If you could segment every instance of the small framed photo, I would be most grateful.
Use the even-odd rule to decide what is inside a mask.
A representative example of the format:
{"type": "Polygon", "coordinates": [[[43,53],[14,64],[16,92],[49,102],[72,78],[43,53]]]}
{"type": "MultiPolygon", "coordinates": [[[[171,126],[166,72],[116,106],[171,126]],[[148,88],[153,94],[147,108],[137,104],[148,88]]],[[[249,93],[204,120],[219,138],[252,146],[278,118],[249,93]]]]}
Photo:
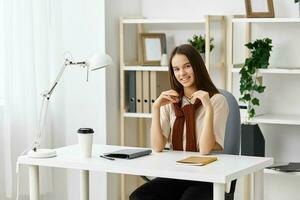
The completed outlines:
{"type": "Polygon", "coordinates": [[[145,65],[160,65],[161,59],[162,54],[166,53],[166,35],[163,33],[141,33],[140,36],[141,40],[142,54],[142,64],[145,65]]]}
{"type": "Polygon", "coordinates": [[[274,9],[273,0],[245,0],[246,14],[248,18],[272,18],[275,16],[274,11],[274,9]]]}

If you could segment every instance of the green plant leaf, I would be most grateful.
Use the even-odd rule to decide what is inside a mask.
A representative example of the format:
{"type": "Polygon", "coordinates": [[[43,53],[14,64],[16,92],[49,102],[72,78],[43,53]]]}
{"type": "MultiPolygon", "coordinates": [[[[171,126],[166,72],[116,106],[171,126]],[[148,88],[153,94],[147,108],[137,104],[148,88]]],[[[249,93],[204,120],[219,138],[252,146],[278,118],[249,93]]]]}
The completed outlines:
{"type": "Polygon", "coordinates": [[[253,49],[253,43],[250,42],[246,44],[244,45],[249,49],[253,49]]]}
{"type": "Polygon", "coordinates": [[[255,115],[255,111],[252,107],[252,109],[250,109],[248,113],[249,117],[249,118],[253,118],[255,115]]]}
{"type": "Polygon", "coordinates": [[[246,103],[246,102],[241,96],[239,99],[240,102],[246,103]]]}
{"type": "Polygon", "coordinates": [[[249,49],[250,53],[250,57],[246,58],[243,66],[239,73],[240,75],[240,91],[241,95],[240,100],[248,105],[248,116],[251,118],[255,116],[255,110],[252,106],[259,106],[259,99],[253,97],[254,91],[260,93],[264,92],[266,87],[262,85],[257,82],[257,70],[261,68],[268,68],[269,65],[270,53],[272,50],[272,40],[269,38],[262,39],[258,39],[253,42],[246,43],[245,46],[249,49]]]}
{"type": "MultiPolygon", "coordinates": [[[[205,36],[199,35],[200,36],[196,35],[193,35],[192,39],[188,39],[187,42],[198,50],[199,53],[205,53],[205,36]]],[[[210,38],[210,50],[211,52],[214,47],[215,47],[213,43],[214,39],[215,38],[210,38]]]]}
{"type": "Polygon", "coordinates": [[[250,94],[245,94],[241,97],[245,100],[248,101],[250,101],[251,97],[250,94]]]}
{"type": "Polygon", "coordinates": [[[261,85],[259,85],[256,90],[259,94],[260,93],[264,92],[264,91],[266,87],[261,85]]]}
{"type": "Polygon", "coordinates": [[[259,106],[259,99],[255,98],[253,99],[252,99],[251,103],[252,101],[252,105],[256,105],[259,106]]]}

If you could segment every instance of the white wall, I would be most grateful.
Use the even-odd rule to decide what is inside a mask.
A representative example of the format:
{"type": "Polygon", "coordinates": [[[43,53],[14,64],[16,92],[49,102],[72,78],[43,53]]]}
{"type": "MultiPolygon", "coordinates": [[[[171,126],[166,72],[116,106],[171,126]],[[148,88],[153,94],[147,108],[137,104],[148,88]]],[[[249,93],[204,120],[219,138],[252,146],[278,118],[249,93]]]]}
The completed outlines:
{"type": "MultiPolygon", "coordinates": [[[[100,70],[90,73],[90,80],[86,83],[86,70],[79,67],[69,67],[65,72],[56,90],[51,103],[53,109],[52,115],[53,119],[52,123],[53,137],[53,143],[54,147],[59,147],[65,145],[77,144],[77,135],[76,131],[81,127],[90,127],[94,129],[94,143],[99,144],[106,144],[106,87],[105,70],[100,70]]],[[[63,53],[70,50],[74,59],[80,61],[96,53],[105,53],[105,7],[104,0],[64,0],[62,1],[50,1],[52,11],[51,24],[55,33],[52,39],[52,48],[58,51],[53,53],[53,66],[51,80],[54,80],[63,62],[63,53]]],[[[66,170],[58,169],[54,171],[54,185],[55,197],[52,199],[67,199],[74,200],[79,199],[79,170],[66,170]]],[[[90,199],[107,199],[106,173],[97,173],[91,172],[91,188],[90,199]]]]}
{"type": "MultiPolygon", "coordinates": [[[[155,0],[143,0],[142,9],[142,13],[145,17],[160,18],[162,17],[167,18],[191,18],[200,17],[207,14],[213,15],[234,14],[234,15],[241,14],[245,14],[244,1],[230,0],[212,0],[208,1],[202,0],[191,0],[187,1],[177,0],[167,0],[163,1],[155,0]]],[[[298,5],[293,3],[295,1],[272,0],[274,1],[275,13],[276,17],[298,17],[298,5]]]]}

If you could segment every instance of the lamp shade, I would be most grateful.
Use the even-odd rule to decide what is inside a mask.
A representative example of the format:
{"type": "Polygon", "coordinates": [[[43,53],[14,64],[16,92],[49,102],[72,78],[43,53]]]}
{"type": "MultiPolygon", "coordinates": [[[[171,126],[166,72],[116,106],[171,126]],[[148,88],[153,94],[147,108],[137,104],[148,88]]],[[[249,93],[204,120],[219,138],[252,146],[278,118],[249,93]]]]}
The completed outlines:
{"type": "Polygon", "coordinates": [[[87,66],[92,68],[92,70],[100,69],[101,68],[106,67],[112,64],[112,59],[109,55],[105,54],[96,54],[94,55],[86,61],[87,66]]]}

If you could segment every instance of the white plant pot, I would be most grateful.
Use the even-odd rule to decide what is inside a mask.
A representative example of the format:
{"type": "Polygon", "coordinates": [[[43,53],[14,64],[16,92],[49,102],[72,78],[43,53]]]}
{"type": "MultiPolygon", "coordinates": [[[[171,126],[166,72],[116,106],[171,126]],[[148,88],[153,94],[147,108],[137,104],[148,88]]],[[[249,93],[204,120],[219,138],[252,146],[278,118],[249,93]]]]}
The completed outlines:
{"type": "Polygon", "coordinates": [[[162,54],[161,57],[161,63],[160,61],[161,66],[168,66],[168,59],[167,54],[162,54]]]}

